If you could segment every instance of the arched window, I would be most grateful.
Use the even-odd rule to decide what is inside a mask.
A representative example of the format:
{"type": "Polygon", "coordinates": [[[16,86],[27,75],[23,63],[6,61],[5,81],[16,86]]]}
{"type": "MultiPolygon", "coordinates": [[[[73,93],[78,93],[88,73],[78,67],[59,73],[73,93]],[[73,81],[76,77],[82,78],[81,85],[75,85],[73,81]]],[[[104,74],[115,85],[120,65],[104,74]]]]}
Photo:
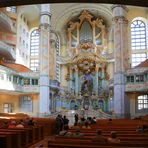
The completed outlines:
{"type": "Polygon", "coordinates": [[[146,52],[146,27],[145,23],[141,20],[134,20],[131,25],[131,41],[132,57],[132,67],[133,67],[139,64],[143,61],[146,60],[147,57],[146,52]]]}
{"type": "Polygon", "coordinates": [[[30,37],[30,66],[31,70],[36,71],[34,72],[39,71],[39,31],[36,29],[32,31],[30,37]]]}

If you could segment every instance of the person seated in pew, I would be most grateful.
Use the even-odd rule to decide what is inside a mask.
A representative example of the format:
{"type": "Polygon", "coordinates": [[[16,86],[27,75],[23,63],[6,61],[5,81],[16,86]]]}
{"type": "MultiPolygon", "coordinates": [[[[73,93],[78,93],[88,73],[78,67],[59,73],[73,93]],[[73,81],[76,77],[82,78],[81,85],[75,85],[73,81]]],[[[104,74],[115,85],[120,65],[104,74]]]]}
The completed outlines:
{"type": "Polygon", "coordinates": [[[8,128],[15,128],[16,126],[16,121],[11,121],[8,126],[8,128]]]}
{"type": "Polygon", "coordinates": [[[85,125],[82,126],[83,129],[91,129],[91,127],[90,127],[88,122],[86,120],[85,125]]]}
{"type": "Polygon", "coordinates": [[[16,126],[16,128],[24,128],[24,126],[20,120],[16,126]]]}
{"type": "Polygon", "coordinates": [[[36,126],[36,125],[35,121],[31,118],[30,119],[28,122],[28,126],[36,126]]]}
{"type": "Polygon", "coordinates": [[[81,133],[79,128],[75,130],[77,131],[74,133],[73,133],[72,137],[77,137],[75,138],[81,137],[85,136],[83,135],[85,134],[81,133]]]}
{"type": "Polygon", "coordinates": [[[102,135],[102,131],[101,130],[97,130],[96,132],[96,136],[93,138],[92,139],[93,143],[94,142],[106,143],[107,142],[107,138],[102,135]]]}
{"type": "Polygon", "coordinates": [[[0,128],[8,128],[9,124],[7,121],[3,121],[3,122],[0,128]]]}
{"type": "Polygon", "coordinates": [[[72,137],[74,135],[70,132],[68,132],[63,136],[68,137],[72,137]]]}
{"type": "Polygon", "coordinates": [[[63,130],[59,132],[59,136],[64,136],[68,131],[67,130],[63,130]]]}
{"type": "Polygon", "coordinates": [[[94,118],[91,118],[91,124],[96,124],[96,117],[92,117],[94,118]]]}
{"type": "Polygon", "coordinates": [[[74,123],[74,126],[71,127],[71,129],[77,129],[81,127],[77,124],[79,123],[74,123]]]}
{"type": "Polygon", "coordinates": [[[80,123],[80,127],[81,126],[85,125],[86,120],[83,116],[80,120],[79,125],[80,123]]]}
{"type": "Polygon", "coordinates": [[[108,142],[111,143],[120,143],[120,140],[117,136],[117,132],[113,131],[111,133],[111,137],[108,138],[108,142]]]}
{"type": "Polygon", "coordinates": [[[59,136],[72,137],[73,134],[70,132],[67,131],[69,130],[64,130],[59,132],[59,136]]]}
{"type": "Polygon", "coordinates": [[[148,127],[145,125],[141,125],[143,126],[138,126],[136,130],[136,131],[140,133],[144,133],[144,132],[148,131],[148,127]]]}

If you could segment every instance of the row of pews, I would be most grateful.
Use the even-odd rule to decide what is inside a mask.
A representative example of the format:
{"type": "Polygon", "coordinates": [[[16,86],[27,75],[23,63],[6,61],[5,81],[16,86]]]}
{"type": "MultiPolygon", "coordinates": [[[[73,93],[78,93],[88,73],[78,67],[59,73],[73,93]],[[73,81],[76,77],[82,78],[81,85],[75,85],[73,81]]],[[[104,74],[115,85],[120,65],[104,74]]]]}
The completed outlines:
{"type": "MultiPolygon", "coordinates": [[[[12,128],[0,128],[0,148],[28,148],[45,147],[47,148],[48,146],[48,142],[49,136],[53,135],[55,122],[55,119],[41,118],[35,118],[32,120],[36,121],[37,125],[35,126],[29,126],[22,128],[16,128],[18,127],[12,128]]],[[[9,122],[13,121],[11,120],[19,121],[20,119],[24,119],[24,116],[26,119],[26,116],[22,115],[15,115],[11,118],[12,117],[2,118],[0,120],[0,124],[1,124],[6,121],[9,122]]]]}
{"type": "MultiPolygon", "coordinates": [[[[145,133],[140,133],[136,131],[137,126],[144,125],[142,124],[147,124],[148,126],[148,122],[146,121],[137,120],[121,119],[113,119],[112,121],[104,120],[99,120],[98,119],[97,124],[91,126],[91,129],[85,129],[81,128],[80,130],[84,135],[84,136],[80,138],[61,136],[54,136],[54,138],[49,140],[48,145],[49,148],[148,148],[148,131],[144,132],[145,133]],[[108,142],[104,143],[100,143],[92,140],[95,136],[97,128],[102,130],[102,135],[106,137],[110,137],[110,132],[112,131],[116,131],[117,133],[118,138],[120,139],[120,143],[110,143],[108,142]]],[[[69,132],[74,133],[76,132],[76,129],[71,128],[70,130],[69,128],[69,132]]]]}
{"type": "Polygon", "coordinates": [[[33,127],[17,128],[12,128],[0,129],[0,147],[5,148],[23,148],[23,147],[25,148],[30,147],[35,144],[39,145],[43,145],[43,142],[42,142],[44,138],[43,131],[43,126],[37,126],[33,127]]]}

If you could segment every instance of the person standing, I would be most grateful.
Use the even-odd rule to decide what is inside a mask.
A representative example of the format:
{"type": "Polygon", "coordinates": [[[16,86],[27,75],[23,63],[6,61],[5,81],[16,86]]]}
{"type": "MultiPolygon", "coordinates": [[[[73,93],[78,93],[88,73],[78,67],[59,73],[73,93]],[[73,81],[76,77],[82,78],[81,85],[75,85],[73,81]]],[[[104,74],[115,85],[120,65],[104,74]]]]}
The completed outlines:
{"type": "Polygon", "coordinates": [[[60,134],[58,133],[62,130],[63,124],[63,122],[62,117],[59,113],[56,118],[55,126],[56,134],[60,134]]]}
{"type": "Polygon", "coordinates": [[[79,117],[77,113],[74,115],[75,120],[75,124],[77,124],[79,119],[79,117]]]}
{"type": "Polygon", "coordinates": [[[63,118],[64,128],[64,130],[68,130],[69,128],[68,124],[69,122],[69,121],[66,117],[65,115],[63,118]]]}

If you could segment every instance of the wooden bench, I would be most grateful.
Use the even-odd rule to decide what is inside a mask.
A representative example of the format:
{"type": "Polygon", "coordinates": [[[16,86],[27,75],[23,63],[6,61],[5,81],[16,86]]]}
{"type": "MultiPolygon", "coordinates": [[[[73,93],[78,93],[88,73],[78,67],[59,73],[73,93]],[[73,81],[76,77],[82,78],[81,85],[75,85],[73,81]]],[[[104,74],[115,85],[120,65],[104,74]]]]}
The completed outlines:
{"type": "Polygon", "coordinates": [[[5,135],[0,135],[0,147],[3,148],[12,148],[12,144],[11,135],[7,135],[3,134],[5,135]]]}

